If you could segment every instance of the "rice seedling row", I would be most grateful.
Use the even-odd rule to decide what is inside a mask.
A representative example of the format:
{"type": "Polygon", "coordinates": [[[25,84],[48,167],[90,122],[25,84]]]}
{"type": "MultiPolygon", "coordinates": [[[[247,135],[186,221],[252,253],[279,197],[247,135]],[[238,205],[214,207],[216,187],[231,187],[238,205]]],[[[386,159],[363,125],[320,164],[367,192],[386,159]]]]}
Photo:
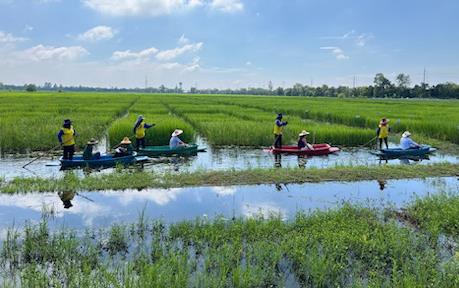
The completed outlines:
{"type": "Polygon", "coordinates": [[[140,214],[138,222],[133,224],[116,224],[111,227],[97,230],[75,231],[63,228],[53,232],[48,228],[46,218],[37,225],[28,225],[23,231],[9,230],[1,248],[2,287],[24,286],[29,287],[146,287],[249,287],[286,286],[288,277],[301,286],[325,287],[338,286],[360,286],[381,287],[418,286],[452,287],[458,283],[459,261],[455,256],[444,259],[438,257],[438,247],[432,245],[427,236],[400,226],[394,220],[382,221],[376,211],[346,205],[340,209],[314,213],[309,215],[298,213],[295,219],[287,222],[274,215],[269,218],[229,219],[218,218],[214,220],[204,218],[172,224],[168,226],[157,220],[150,221],[140,214]]]}

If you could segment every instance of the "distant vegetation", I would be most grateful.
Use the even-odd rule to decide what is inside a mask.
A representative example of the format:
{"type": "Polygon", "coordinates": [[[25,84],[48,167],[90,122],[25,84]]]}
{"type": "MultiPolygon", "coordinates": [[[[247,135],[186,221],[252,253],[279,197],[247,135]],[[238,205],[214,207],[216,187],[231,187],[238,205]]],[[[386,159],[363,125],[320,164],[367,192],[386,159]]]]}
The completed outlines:
{"type": "Polygon", "coordinates": [[[377,73],[374,78],[373,85],[356,87],[342,86],[335,87],[326,85],[316,86],[308,86],[297,82],[293,87],[280,87],[274,88],[270,80],[268,84],[268,88],[252,87],[236,89],[220,89],[212,88],[200,89],[193,87],[186,91],[182,87],[182,82],[171,88],[161,85],[158,87],[136,88],[121,88],[115,87],[107,88],[80,86],[65,86],[54,84],[47,82],[42,86],[35,86],[34,84],[17,85],[8,85],[0,83],[0,90],[23,91],[29,91],[33,85],[35,90],[46,91],[61,91],[112,92],[160,93],[176,93],[180,94],[184,93],[195,94],[227,94],[250,95],[304,96],[323,97],[355,98],[357,97],[364,98],[428,98],[451,99],[459,99],[459,84],[448,82],[435,85],[430,85],[424,82],[410,86],[412,84],[409,75],[401,73],[392,82],[381,73],[377,73]]]}

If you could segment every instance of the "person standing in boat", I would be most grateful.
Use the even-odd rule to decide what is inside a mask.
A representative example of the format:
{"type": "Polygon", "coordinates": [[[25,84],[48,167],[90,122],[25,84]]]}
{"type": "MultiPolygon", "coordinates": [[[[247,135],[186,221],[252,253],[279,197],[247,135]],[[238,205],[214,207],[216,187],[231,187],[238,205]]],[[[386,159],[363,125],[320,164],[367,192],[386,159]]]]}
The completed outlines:
{"type": "Polygon", "coordinates": [[[282,139],[283,129],[288,123],[287,121],[283,122],[282,120],[283,116],[282,113],[279,113],[276,118],[274,125],[273,134],[274,132],[274,145],[273,143],[274,148],[281,148],[282,146],[282,139]]]}
{"type": "Polygon", "coordinates": [[[388,124],[389,120],[390,119],[382,118],[379,124],[377,131],[377,136],[379,140],[379,145],[380,151],[382,148],[382,146],[383,140],[387,149],[388,147],[388,138],[390,130],[390,128],[388,124]]]}
{"type": "Polygon", "coordinates": [[[114,146],[115,150],[114,158],[119,157],[129,156],[133,154],[134,147],[133,149],[132,143],[128,137],[124,137],[122,141],[116,146],[115,147],[114,146]]]}
{"type": "Polygon", "coordinates": [[[144,117],[141,115],[139,115],[136,121],[134,126],[133,131],[136,137],[136,149],[138,152],[140,148],[145,148],[145,143],[146,129],[148,129],[156,125],[154,124],[148,124],[144,121],[144,117]]]}
{"type": "Polygon", "coordinates": [[[306,136],[310,134],[310,133],[305,130],[303,130],[300,134],[299,132],[298,145],[298,149],[301,150],[309,149],[310,150],[314,150],[314,147],[310,144],[307,141],[306,136]]]}
{"type": "Polygon", "coordinates": [[[171,134],[170,142],[169,143],[169,147],[172,149],[176,148],[181,147],[187,146],[187,144],[181,140],[178,136],[182,134],[183,134],[183,130],[177,129],[171,134]]]}
{"type": "Polygon", "coordinates": [[[84,160],[88,160],[99,159],[100,157],[100,152],[93,153],[94,147],[98,142],[96,139],[92,138],[91,140],[87,142],[87,144],[83,153],[83,158],[84,160]]]}
{"type": "Polygon", "coordinates": [[[73,160],[73,156],[75,152],[75,138],[77,135],[72,125],[72,123],[70,119],[65,119],[64,122],[63,126],[59,131],[57,136],[60,143],[63,148],[63,159],[68,160],[73,160]]]}
{"type": "Polygon", "coordinates": [[[409,131],[405,131],[402,135],[400,142],[400,148],[404,150],[413,149],[419,149],[421,146],[417,143],[411,139],[411,134],[409,131]]]}

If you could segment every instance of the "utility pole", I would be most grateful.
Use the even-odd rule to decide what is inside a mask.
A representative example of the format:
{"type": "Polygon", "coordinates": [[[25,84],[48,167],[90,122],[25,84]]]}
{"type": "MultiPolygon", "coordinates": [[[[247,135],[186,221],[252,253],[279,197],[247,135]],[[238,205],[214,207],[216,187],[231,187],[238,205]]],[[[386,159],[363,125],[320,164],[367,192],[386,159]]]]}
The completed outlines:
{"type": "Polygon", "coordinates": [[[426,70],[424,66],[423,75],[423,82],[425,85],[426,81],[426,70]]]}
{"type": "Polygon", "coordinates": [[[356,77],[354,74],[353,79],[353,88],[355,91],[356,81],[356,77]]]}
{"type": "Polygon", "coordinates": [[[145,76],[145,93],[147,91],[148,87],[148,78],[146,74],[145,76]]]}

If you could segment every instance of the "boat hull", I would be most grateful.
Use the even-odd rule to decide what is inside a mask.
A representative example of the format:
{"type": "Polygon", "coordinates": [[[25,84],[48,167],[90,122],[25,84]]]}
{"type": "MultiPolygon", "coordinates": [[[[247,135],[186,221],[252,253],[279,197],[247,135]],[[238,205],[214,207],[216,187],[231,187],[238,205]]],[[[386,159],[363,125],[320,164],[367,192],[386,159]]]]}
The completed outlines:
{"type": "Polygon", "coordinates": [[[406,149],[406,150],[399,148],[394,148],[382,149],[378,154],[378,155],[388,157],[398,157],[419,156],[423,156],[432,153],[436,151],[436,149],[426,145],[418,149],[406,149]]]}
{"type": "Polygon", "coordinates": [[[295,155],[314,156],[320,156],[327,155],[341,151],[340,150],[340,149],[336,147],[332,147],[328,144],[313,144],[314,150],[306,149],[300,149],[299,150],[297,146],[282,146],[282,148],[274,148],[272,147],[268,150],[270,151],[274,154],[291,154],[295,155]]]}
{"type": "Polygon", "coordinates": [[[164,156],[172,156],[176,155],[183,156],[189,156],[196,155],[198,151],[198,145],[194,144],[192,144],[188,146],[179,147],[172,149],[168,146],[147,146],[146,148],[138,150],[138,155],[141,155],[153,157],[164,156]]]}
{"type": "Polygon", "coordinates": [[[62,168],[75,168],[79,167],[100,168],[113,167],[117,165],[121,165],[126,166],[145,161],[149,158],[142,156],[141,157],[132,155],[121,157],[117,157],[115,158],[111,155],[102,155],[100,158],[91,160],[84,160],[82,156],[74,156],[72,160],[65,160],[61,157],[59,160],[62,168]]]}

